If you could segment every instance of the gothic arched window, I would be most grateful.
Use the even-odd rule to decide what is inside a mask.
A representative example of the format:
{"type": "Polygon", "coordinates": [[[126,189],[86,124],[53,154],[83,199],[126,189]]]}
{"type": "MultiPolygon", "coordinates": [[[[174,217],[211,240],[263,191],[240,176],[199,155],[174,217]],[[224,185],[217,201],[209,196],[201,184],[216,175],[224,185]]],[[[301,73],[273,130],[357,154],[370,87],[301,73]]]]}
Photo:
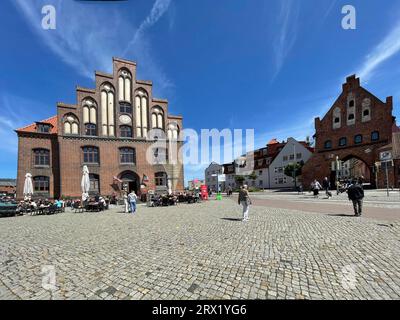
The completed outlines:
{"type": "Polygon", "coordinates": [[[78,120],[76,116],[72,114],[68,114],[64,116],[64,125],[63,123],[64,129],[64,134],[67,135],[78,135],[79,133],[79,125],[78,120]]]}
{"type": "Polygon", "coordinates": [[[163,109],[157,106],[152,108],[152,128],[156,128],[163,129],[164,127],[164,114],[163,109]]]}
{"type": "Polygon", "coordinates": [[[114,89],[110,83],[104,83],[101,88],[101,101],[102,123],[102,134],[105,136],[115,136],[114,114],[115,110],[114,105],[114,89]]]}
{"type": "Polygon", "coordinates": [[[135,104],[136,128],[137,132],[136,130],[137,137],[147,137],[148,123],[148,96],[146,92],[142,89],[140,89],[136,91],[135,100],[135,104]]]}
{"type": "Polygon", "coordinates": [[[97,134],[97,106],[95,101],[91,98],[87,98],[82,101],[83,113],[83,123],[85,127],[85,135],[96,136],[97,134]]]}
{"type": "Polygon", "coordinates": [[[124,101],[131,102],[131,85],[132,81],[131,79],[131,75],[129,71],[125,69],[121,69],[119,73],[118,82],[119,101],[124,101]]]}
{"type": "Polygon", "coordinates": [[[168,124],[167,136],[169,140],[177,140],[179,135],[179,126],[175,123],[172,123],[168,124]]]}

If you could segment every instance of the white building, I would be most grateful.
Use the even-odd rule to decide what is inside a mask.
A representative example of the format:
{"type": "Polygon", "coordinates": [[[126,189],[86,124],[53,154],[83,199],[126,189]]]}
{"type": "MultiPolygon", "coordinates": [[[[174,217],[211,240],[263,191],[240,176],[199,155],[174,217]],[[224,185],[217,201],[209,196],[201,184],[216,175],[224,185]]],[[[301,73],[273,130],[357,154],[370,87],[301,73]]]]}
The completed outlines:
{"type": "Polygon", "coordinates": [[[220,191],[225,189],[225,182],[220,182],[222,181],[217,182],[218,180],[217,174],[218,175],[224,174],[223,173],[223,166],[215,162],[212,162],[205,170],[205,183],[209,189],[210,189],[215,192],[218,190],[218,183],[220,187],[220,191]]]}
{"type": "MultiPolygon", "coordinates": [[[[241,174],[244,178],[243,184],[247,184],[251,188],[265,189],[286,188],[294,187],[294,179],[285,175],[284,170],[286,166],[295,162],[300,163],[306,163],[312,155],[313,150],[306,141],[299,141],[289,137],[287,141],[280,142],[274,139],[268,142],[267,146],[248,153],[234,160],[234,162],[223,165],[225,177],[225,187],[231,187],[233,190],[239,187],[235,177],[241,174]],[[253,176],[251,179],[249,175],[253,176]]],[[[220,170],[220,165],[213,163],[206,169],[206,184],[212,186],[216,189],[216,176],[213,180],[212,174],[220,170]],[[207,170],[209,173],[209,181],[207,181],[207,170]]]]}
{"type": "Polygon", "coordinates": [[[239,186],[236,181],[235,176],[242,175],[244,178],[243,184],[246,184],[250,187],[254,188],[265,189],[269,187],[268,182],[268,167],[272,158],[268,154],[266,147],[247,153],[237,159],[232,163],[226,164],[224,165],[226,180],[226,187],[230,187],[233,189],[237,189],[239,186]],[[254,179],[248,177],[254,172],[254,179]]]}
{"type": "Polygon", "coordinates": [[[287,142],[282,149],[276,156],[271,163],[269,167],[269,188],[287,188],[294,187],[294,179],[285,175],[284,170],[287,165],[295,163],[306,163],[312,155],[312,150],[307,144],[303,142],[299,142],[293,138],[288,138],[287,142]]]}

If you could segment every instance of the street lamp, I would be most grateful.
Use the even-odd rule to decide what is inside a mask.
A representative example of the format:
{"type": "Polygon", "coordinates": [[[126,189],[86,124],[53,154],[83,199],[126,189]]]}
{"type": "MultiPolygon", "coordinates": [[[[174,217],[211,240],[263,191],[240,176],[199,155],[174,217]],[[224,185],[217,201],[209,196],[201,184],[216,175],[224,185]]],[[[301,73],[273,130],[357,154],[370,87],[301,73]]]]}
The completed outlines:
{"type": "Polygon", "coordinates": [[[294,188],[296,191],[297,187],[296,174],[297,163],[296,158],[295,145],[293,142],[293,153],[294,159],[293,157],[294,161],[293,174],[294,184],[294,188]]]}
{"type": "Polygon", "coordinates": [[[336,164],[336,186],[337,194],[339,194],[339,158],[340,157],[336,156],[336,162],[335,160],[336,164]]]}

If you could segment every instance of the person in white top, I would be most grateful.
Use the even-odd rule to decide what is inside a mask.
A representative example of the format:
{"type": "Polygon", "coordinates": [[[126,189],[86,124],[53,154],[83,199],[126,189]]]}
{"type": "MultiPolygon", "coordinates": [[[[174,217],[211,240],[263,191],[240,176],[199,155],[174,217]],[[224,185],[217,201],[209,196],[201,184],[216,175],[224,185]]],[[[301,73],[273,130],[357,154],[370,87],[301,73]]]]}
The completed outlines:
{"type": "Polygon", "coordinates": [[[137,197],[134,191],[130,191],[132,192],[128,195],[128,199],[130,206],[132,214],[135,214],[136,210],[136,205],[137,197]]]}
{"type": "Polygon", "coordinates": [[[125,208],[125,213],[129,213],[130,211],[128,199],[128,194],[125,190],[123,193],[124,206],[125,208]]]}

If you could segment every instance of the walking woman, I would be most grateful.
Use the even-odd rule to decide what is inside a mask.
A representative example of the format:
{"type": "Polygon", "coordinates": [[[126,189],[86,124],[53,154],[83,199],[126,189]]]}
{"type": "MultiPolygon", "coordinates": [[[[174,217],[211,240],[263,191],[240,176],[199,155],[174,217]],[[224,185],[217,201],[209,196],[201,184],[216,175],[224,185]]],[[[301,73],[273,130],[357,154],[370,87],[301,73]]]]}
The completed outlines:
{"type": "Polygon", "coordinates": [[[244,186],[240,189],[238,199],[238,204],[243,206],[243,217],[242,221],[246,223],[249,219],[249,210],[251,203],[251,201],[247,187],[247,185],[242,185],[244,186]]]}
{"type": "Polygon", "coordinates": [[[128,196],[129,204],[130,202],[131,213],[134,214],[135,214],[136,210],[136,206],[137,196],[133,190],[128,196]]]}
{"type": "Polygon", "coordinates": [[[314,196],[314,198],[318,198],[319,194],[319,190],[323,189],[322,188],[321,184],[315,179],[312,183],[311,186],[314,196]]]}

